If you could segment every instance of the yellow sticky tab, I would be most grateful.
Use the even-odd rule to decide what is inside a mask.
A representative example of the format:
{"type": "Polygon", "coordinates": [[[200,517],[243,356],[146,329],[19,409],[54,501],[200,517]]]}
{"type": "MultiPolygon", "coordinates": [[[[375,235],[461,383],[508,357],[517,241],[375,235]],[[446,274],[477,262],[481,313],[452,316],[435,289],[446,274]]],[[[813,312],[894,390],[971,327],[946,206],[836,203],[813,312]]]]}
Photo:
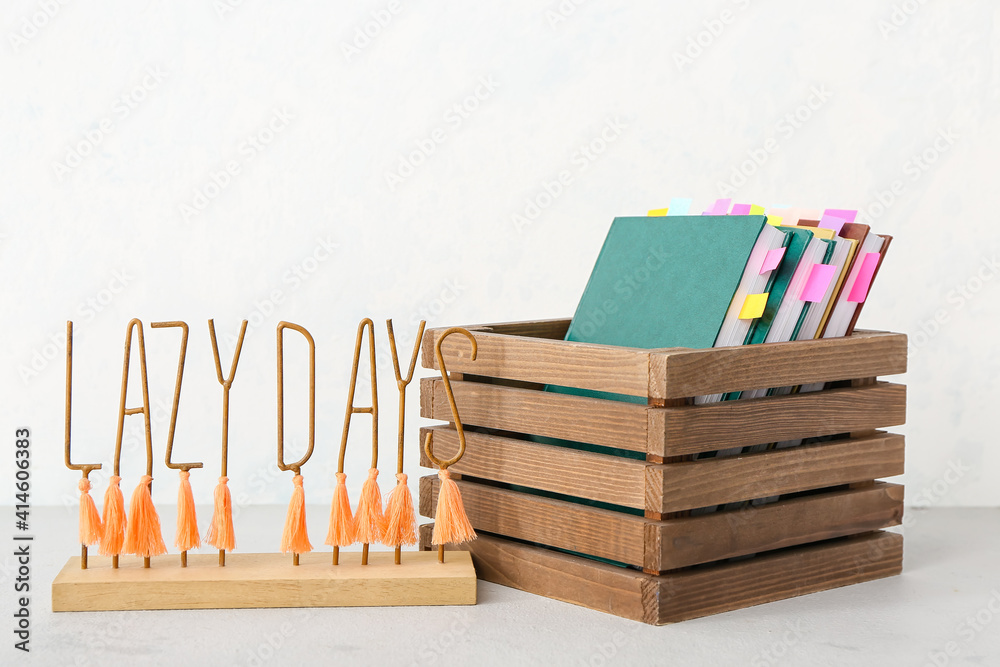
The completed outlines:
{"type": "Polygon", "coordinates": [[[648,211],[647,216],[650,217],[662,217],[667,216],[668,212],[668,208],[662,208],[660,209],[653,209],[648,211]]]}
{"type": "Polygon", "coordinates": [[[768,216],[766,220],[768,224],[775,226],[781,226],[783,218],[779,216],[768,216]]]}
{"type": "Polygon", "coordinates": [[[739,315],[739,319],[752,319],[759,318],[764,312],[769,293],[763,293],[761,294],[751,294],[746,297],[739,315]]]}
{"type": "Polygon", "coordinates": [[[751,204],[749,214],[752,215],[764,215],[765,211],[764,207],[759,205],[751,204]]]}

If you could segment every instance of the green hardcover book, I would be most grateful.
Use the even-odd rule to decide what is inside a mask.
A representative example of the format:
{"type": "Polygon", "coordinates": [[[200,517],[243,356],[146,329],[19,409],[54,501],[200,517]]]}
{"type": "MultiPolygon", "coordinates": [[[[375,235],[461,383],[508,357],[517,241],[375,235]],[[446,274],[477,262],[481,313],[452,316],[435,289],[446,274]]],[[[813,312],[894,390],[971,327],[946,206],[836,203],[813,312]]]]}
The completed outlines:
{"type": "Polygon", "coordinates": [[[618,217],[612,224],[566,335],[566,340],[643,348],[679,347],[708,348],[713,346],[761,233],[782,234],[766,223],[764,215],[740,216],[700,216],[618,217]]]}

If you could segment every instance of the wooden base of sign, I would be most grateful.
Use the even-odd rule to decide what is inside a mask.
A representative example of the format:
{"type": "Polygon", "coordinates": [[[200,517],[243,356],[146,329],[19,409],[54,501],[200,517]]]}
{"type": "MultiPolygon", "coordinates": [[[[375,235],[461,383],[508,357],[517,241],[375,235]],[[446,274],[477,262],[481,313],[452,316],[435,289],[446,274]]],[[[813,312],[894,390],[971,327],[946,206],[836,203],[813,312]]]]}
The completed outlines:
{"type": "Polygon", "coordinates": [[[339,565],[333,567],[330,552],[316,552],[300,555],[300,565],[294,567],[291,554],[227,554],[225,567],[219,567],[217,554],[188,554],[188,567],[182,569],[177,553],[153,558],[151,568],[143,568],[141,558],[122,556],[119,569],[111,569],[110,558],[90,557],[87,570],[81,569],[79,557],[71,558],[54,581],[52,587],[52,611],[85,611],[236,608],[378,606],[472,605],[476,603],[476,575],[468,552],[449,552],[443,564],[438,562],[436,552],[404,551],[401,565],[395,565],[393,552],[373,552],[369,556],[369,565],[360,565],[360,553],[342,551],[339,565]]]}

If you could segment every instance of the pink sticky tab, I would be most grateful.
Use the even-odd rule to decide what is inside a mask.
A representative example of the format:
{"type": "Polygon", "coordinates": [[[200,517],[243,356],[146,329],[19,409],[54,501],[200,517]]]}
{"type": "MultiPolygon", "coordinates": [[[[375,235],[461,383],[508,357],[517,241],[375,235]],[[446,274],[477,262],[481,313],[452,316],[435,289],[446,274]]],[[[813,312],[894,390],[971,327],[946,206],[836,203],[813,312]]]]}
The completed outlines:
{"type": "Polygon", "coordinates": [[[830,215],[837,218],[840,218],[849,223],[854,223],[856,219],[858,211],[857,210],[839,209],[826,209],[823,215],[830,215]]]}
{"type": "Polygon", "coordinates": [[[783,247],[769,250],[765,257],[759,273],[762,274],[777,268],[781,261],[786,249],[783,247]]]}
{"type": "Polygon", "coordinates": [[[837,269],[836,265],[814,264],[810,272],[809,276],[800,296],[800,301],[819,302],[823,300],[830,283],[836,273],[837,269]]]}
{"type": "Polygon", "coordinates": [[[828,214],[824,214],[821,219],[818,227],[833,230],[836,235],[839,235],[846,221],[845,219],[834,216],[828,214]]]}
{"type": "Polygon", "coordinates": [[[730,215],[750,215],[751,204],[734,204],[730,213],[730,215]]]}
{"type": "Polygon", "coordinates": [[[861,303],[865,301],[880,257],[879,253],[867,253],[863,259],[860,269],[850,293],[848,297],[849,302],[861,303]]]}
{"type": "Polygon", "coordinates": [[[726,215],[731,201],[730,197],[725,199],[717,199],[711,208],[705,211],[704,214],[709,215],[726,215]]]}

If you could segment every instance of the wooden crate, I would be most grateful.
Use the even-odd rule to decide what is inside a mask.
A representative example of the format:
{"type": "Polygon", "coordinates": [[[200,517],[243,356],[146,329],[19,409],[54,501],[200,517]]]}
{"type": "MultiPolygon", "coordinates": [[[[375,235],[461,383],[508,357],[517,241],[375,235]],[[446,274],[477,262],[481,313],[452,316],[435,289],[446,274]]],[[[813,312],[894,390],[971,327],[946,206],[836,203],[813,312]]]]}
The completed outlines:
{"type": "MultiPolygon", "coordinates": [[[[905,422],[905,387],[876,379],[906,371],[906,335],[862,330],[847,338],[698,350],[679,348],[644,350],[563,341],[568,319],[468,327],[478,342],[478,358],[471,362],[467,340],[450,337],[442,347],[467,439],[467,454],[454,466],[469,516],[481,538],[467,545],[481,578],[649,623],[671,622],[900,573],[902,561],[902,536],[880,530],[901,522],[903,487],[875,480],[903,473],[904,436],[878,430],[905,422]],[[822,391],[695,405],[694,396],[820,382],[834,383],[822,391]],[[800,446],[716,458],[710,452],[805,438],[820,439],[800,446]],[[633,403],[545,390],[550,385],[636,396],[644,401],[633,403]]],[[[450,422],[452,417],[441,378],[425,378],[421,383],[421,416],[450,422]]],[[[426,428],[439,458],[458,451],[457,431],[450,424],[426,428]]],[[[420,481],[420,512],[432,518],[439,483],[433,474],[420,481]]],[[[431,329],[424,338],[423,366],[437,368],[433,347],[444,329],[431,329]]]]}

